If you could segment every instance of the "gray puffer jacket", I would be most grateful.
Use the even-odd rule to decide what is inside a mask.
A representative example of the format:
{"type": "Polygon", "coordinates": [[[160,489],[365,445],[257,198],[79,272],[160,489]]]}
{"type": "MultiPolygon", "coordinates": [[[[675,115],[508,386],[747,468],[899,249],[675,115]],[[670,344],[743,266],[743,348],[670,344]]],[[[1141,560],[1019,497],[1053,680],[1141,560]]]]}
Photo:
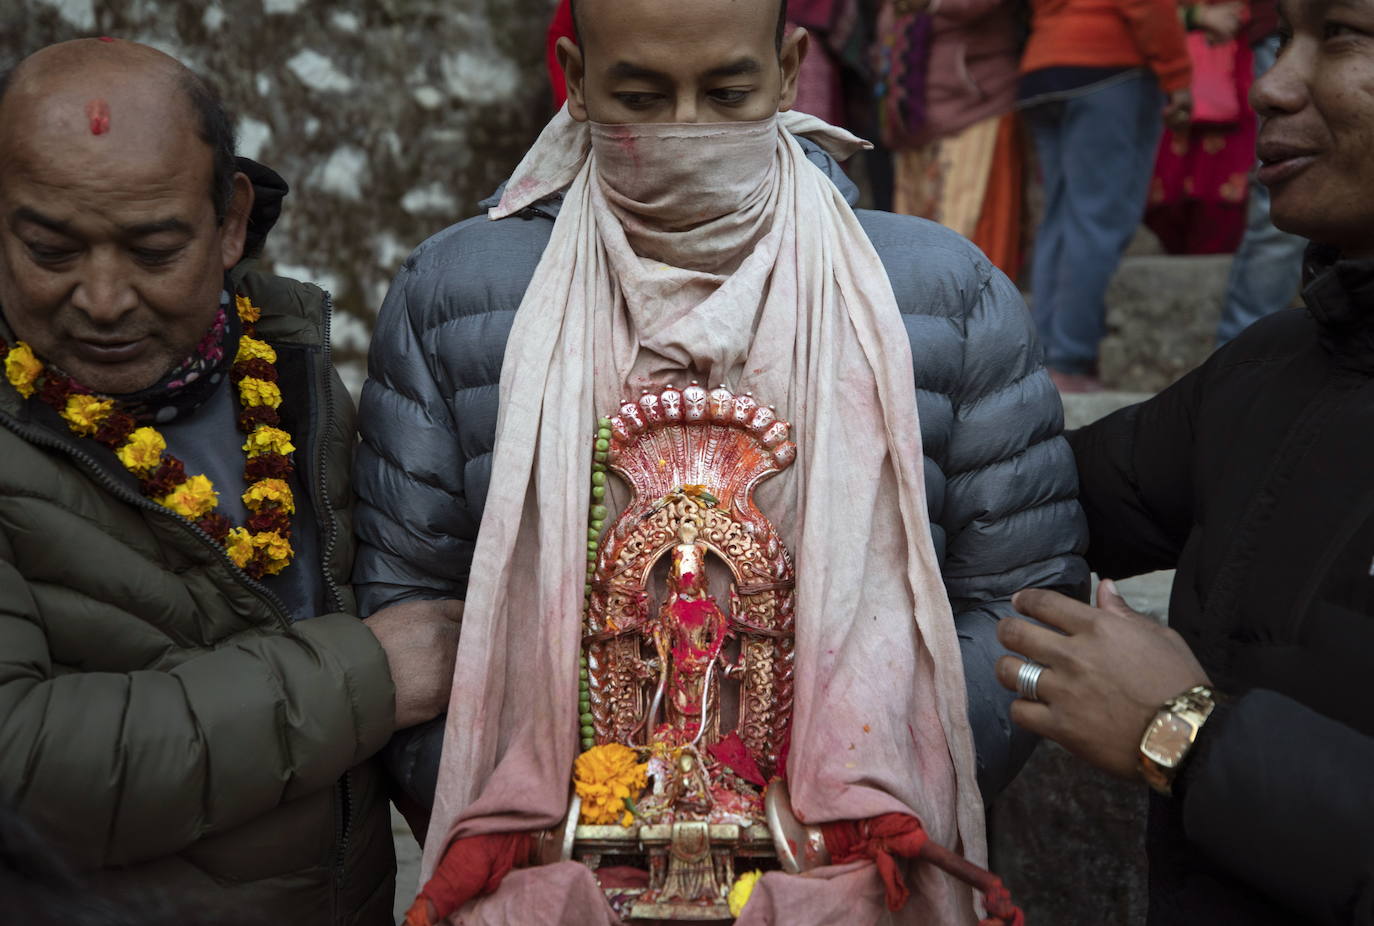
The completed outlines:
{"type": "MultiPolygon", "coordinates": [[[[1080,557],[1086,542],[1072,455],[1062,436],[1062,404],[1045,370],[1029,313],[1016,289],[972,244],[941,226],[911,217],[859,210],[858,217],[888,272],[912,344],[931,530],[962,643],[980,784],[989,799],[1016,773],[1034,741],[1007,720],[1011,697],[995,680],[992,667],[1004,651],[995,639],[996,624],[1011,611],[1009,595],[1025,587],[1085,588],[1089,571],[1080,557]]],[[[435,235],[409,256],[394,282],[378,318],[359,415],[362,441],[356,460],[358,555],[353,579],[364,615],[399,600],[463,598],[491,472],[501,367],[512,321],[549,238],[561,201],[555,197],[500,222],[474,217],[435,235]]],[[[393,772],[410,798],[427,807],[432,799],[444,718],[399,736],[388,751],[393,772]]],[[[803,140],[811,158],[854,203],[858,193],[833,160],[803,140]]]]}

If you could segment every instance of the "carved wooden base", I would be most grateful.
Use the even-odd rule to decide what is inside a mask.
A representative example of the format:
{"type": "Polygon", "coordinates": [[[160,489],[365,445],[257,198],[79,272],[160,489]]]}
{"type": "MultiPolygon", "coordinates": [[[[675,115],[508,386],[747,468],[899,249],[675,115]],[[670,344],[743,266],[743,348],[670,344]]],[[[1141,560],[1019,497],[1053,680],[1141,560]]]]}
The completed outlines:
{"type": "Polygon", "coordinates": [[[649,868],[649,886],[643,889],[618,889],[615,893],[632,896],[625,916],[631,920],[662,920],[688,922],[731,920],[726,898],[737,874],[736,868],[775,867],[778,854],[768,828],[758,824],[745,828],[732,824],[708,824],[703,821],[683,821],[671,824],[619,826],[576,826],[573,857],[594,870],[604,866],[630,865],[649,868]]]}

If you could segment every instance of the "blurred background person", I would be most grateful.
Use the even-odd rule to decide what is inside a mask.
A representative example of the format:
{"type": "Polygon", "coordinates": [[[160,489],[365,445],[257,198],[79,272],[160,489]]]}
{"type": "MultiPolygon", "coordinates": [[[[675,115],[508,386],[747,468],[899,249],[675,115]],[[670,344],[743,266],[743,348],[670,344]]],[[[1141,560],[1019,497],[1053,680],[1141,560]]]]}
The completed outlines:
{"type": "Polygon", "coordinates": [[[1062,393],[1101,390],[1097,373],[1098,347],[1105,332],[1105,290],[1143,214],[1161,128],[1161,108],[1171,125],[1186,125],[1191,113],[1190,66],[1183,27],[1174,0],[1031,0],[1032,29],[1022,61],[1018,95],[1033,137],[1044,184],[1044,213],[1036,236],[1031,268],[1032,307],[1052,376],[1062,393]]]}
{"type": "Polygon", "coordinates": [[[1168,129],[1160,143],[1145,221],[1169,254],[1221,254],[1234,252],[1245,229],[1247,188],[1254,157],[1256,118],[1246,99],[1253,81],[1250,45],[1239,34],[1249,16],[1245,2],[1193,3],[1179,8],[1188,32],[1187,42],[1192,68],[1193,112],[1189,123],[1168,129]]]}
{"type": "Polygon", "coordinates": [[[878,20],[875,56],[879,82],[875,89],[882,101],[884,144],[892,149],[894,182],[893,211],[932,219],[971,239],[1008,277],[1017,278],[1022,261],[1025,144],[1018,117],[1014,114],[1019,57],[1019,0],[946,0],[928,5],[926,0],[886,0],[878,20]]]}

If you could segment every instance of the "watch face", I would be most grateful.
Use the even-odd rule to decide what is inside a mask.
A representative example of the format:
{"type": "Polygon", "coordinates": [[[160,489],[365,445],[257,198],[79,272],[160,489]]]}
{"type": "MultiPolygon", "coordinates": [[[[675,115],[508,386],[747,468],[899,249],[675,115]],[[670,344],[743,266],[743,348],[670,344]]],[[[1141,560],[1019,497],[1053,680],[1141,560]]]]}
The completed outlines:
{"type": "Polygon", "coordinates": [[[1194,733],[1194,727],[1185,720],[1171,713],[1165,713],[1156,717],[1143,740],[1141,750],[1151,761],[1168,768],[1174,768],[1180,763],[1191,745],[1194,733]]]}

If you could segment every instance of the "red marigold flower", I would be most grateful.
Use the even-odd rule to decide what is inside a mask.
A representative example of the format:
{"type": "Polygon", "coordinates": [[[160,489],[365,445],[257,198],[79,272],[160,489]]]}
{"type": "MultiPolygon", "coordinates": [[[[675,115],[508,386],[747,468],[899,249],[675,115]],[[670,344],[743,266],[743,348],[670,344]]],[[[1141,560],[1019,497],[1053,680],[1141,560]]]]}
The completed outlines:
{"type": "Polygon", "coordinates": [[[276,508],[263,510],[249,517],[245,523],[245,527],[252,533],[263,533],[275,531],[285,535],[289,533],[291,525],[291,516],[282,509],[276,508]]]}
{"type": "Polygon", "coordinates": [[[42,402],[60,410],[65,407],[68,397],[77,392],[75,382],[68,377],[48,371],[44,377],[37,394],[42,402]]]}
{"type": "Polygon", "coordinates": [[[168,456],[163,458],[163,463],[141,483],[140,490],[145,496],[160,498],[169,494],[172,490],[187,480],[184,464],[178,458],[168,456]]]}
{"type": "Polygon", "coordinates": [[[294,466],[286,456],[279,454],[264,454],[257,457],[249,458],[245,464],[245,481],[250,483],[269,478],[286,479],[294,472],[294,466]]]}
{"type": "Polygon", "coordinates": [[[233,526],[227,517],[217,511],[213,511],[198,521],[197,526],[208,534],[218,543],[223,544],[233,526]]]}
{"type": "Polygon", "coordinates": [[[243,409],[240,413],[238,421],[240,430],[244,433],[250,433],[257,426],[261,424],[276,426],[281,422],[276,410],[264,405],[258,405],[243,409]]]}
{"type": "Polygon", "coordinates": [[[245,378],[250,377],[261,379],[270,382],[277,382],[278,374],[274,365],[262,358],[255,358],[246,361],[236,362],[231,369],[231,380],[236,384],[245,378]]]}
{"type": "Polygon", "coordinates": [[[97,430],[94,436],[95,440],[105,446],[112,448],[116,447],[124,443],[137,426],[136,420],[131,416],[125,413],[116,411],[109,415],[97,430]]]}

